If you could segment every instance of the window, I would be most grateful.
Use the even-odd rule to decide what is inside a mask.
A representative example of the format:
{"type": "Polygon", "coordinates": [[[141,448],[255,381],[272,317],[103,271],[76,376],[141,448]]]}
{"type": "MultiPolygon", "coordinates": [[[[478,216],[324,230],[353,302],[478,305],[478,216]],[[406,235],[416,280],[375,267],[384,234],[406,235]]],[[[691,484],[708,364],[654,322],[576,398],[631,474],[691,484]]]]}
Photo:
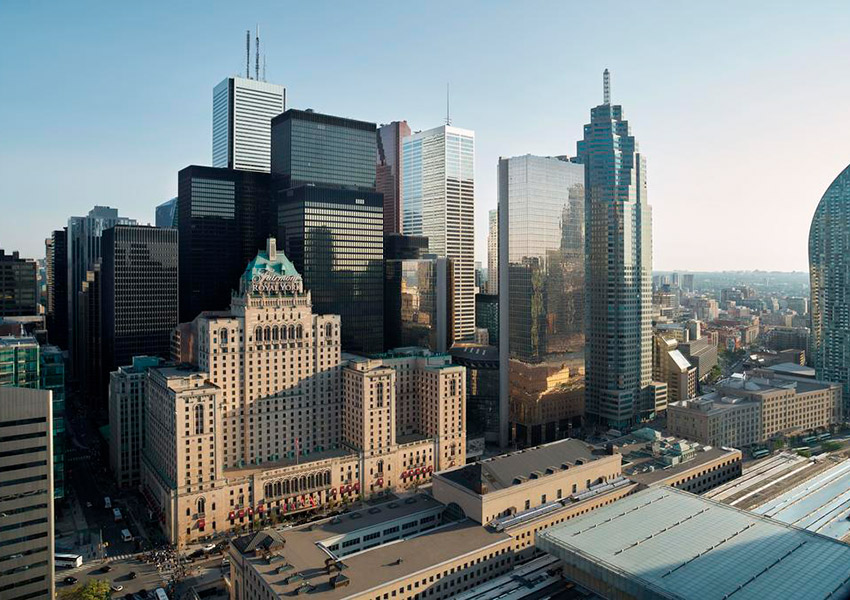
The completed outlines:
{"type": "Polygon", "coordinates": [[[202,497],[197,500],[197,512],[199,515],[205,513],[205,498],[202,497]]]}
{"type": "Polygon", "coordinates": [[[204,433],[204,408],[202,404],[197,404],[194,409],[195,423],[195,434],[199,435],[204,433]]]}

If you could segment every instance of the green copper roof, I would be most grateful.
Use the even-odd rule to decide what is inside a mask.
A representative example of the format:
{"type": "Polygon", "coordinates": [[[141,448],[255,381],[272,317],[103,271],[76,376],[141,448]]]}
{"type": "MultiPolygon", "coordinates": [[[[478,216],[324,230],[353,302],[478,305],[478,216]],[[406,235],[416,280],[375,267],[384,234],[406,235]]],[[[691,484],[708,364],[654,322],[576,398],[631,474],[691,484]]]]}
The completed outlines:
{"type": "Polygon", "coordinates": [[[258,275],[264,272],[272,272],[281,276],[291,276],[300,277],[300,276],[293,264],[283,253],[276,250],[276,242],[274,238],[270,238],[267,243],[267,250],[258,252],[257,256],[248,264],[244,273],[243,278],[250,283],[254,276],[258,275]]]}

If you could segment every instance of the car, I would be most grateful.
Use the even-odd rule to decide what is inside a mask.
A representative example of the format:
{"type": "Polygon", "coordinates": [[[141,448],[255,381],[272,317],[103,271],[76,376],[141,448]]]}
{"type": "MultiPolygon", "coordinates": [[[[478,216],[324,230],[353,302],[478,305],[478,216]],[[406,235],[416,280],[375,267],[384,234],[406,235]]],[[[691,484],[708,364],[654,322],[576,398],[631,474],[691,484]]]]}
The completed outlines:
{"type": "Polygon", "coordinates": [[[108,564],[104,564],[101,568],[101,571],[105,573],[111,571],[112,567],[108,564]]]}
{"type": "Polygon", "coordinates": [[[217,549],[215,544],[207,544],[202,547],[203,551],[208,553],[213,551],[217,549]]]}
{"type": "Polygon", "coordinates": [[[137,573],[133,571],[132,571],[128,573],[128,578],[132,580],[137,578],[137,573]]]}
{"type": "Polygon", "coordinates": [[[88,508],[92,508],[93,504],[89,501],[86,502],[86,507],[88,508]]]}
{"type": "Polygon", "coordinates": [[[124,589],[122,585],[116,583],[111,585],[111,590],[115,592],[119,592],[123,590],[124,589]]]}
{"type": "Polygon", "coordinates": [[[68,576],[63,579],[63,583],[70,585],[77,583],[78,579],[72,576],[68,576]]]}

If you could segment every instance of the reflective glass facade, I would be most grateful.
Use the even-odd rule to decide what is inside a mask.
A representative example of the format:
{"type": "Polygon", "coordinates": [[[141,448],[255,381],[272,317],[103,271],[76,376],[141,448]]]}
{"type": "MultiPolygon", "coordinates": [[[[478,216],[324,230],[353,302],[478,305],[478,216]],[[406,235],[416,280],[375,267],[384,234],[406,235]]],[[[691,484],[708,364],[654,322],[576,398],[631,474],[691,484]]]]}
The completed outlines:
{"type": "Polygon", "coordinates": [[[578,143],[578,156],[585,168],[586,188],[587,340],[586,364],[587,370],[586,411],[593,419],[614,427],[625,426],[654,411],[654,400],[650,391],[652,359],[651,299],[652,243],[651,209],[647,202],[646,169],[645,162],[620,106],[606,103],[591,109],[591,122],[584,126],[584,139],[578,143]]]}
{"type": "Polygon", "coordinates": [[[275,225],[271,207],[270,174],[220,168],[191,166],[179,171],[178,178],[177,223],[179,255],[179,322],[189,322],[203,310],[223,310],[229,307],[231,291],[235,289],[244,267],[265,244],[267,237],[274,234],[275,225]]]}
{"type": "Polygon", "coordinates": [[[369,190],[374,190],[376,185],[376,124],[306,111],[291,109],[272,120],[272,173],[286,178],[288,188],[306,184],[369,190]]]}
{"type": "Polygon", "coordinates": [[[475,286],[474,263],[474,132],[450,126],[443,126],[411,135],[403,140],[403,227],[406,235],[423,235],[429,239],[429,252],[450,258],[453,263],[454,309],[453,340],[471,340],[474,336],[474,304],[475,286]]]}
{"type": "Polygon", "coordinates": [[[495,347],[469,343],[462,343],[454,346],[450,352],[454,364],[466,367],[466,429],[468,438],[484,437],[487,442],[499,443],[499,425],[500,421],[499,406],[499,354],[495,347]]]}
{"type": "Polygon", "coordinates": [[[451,317],[451,269],[446,258],[427,257],[422,259],[387,260],[385,264],[385,332],[387,349],[411,346],[424,347],[437,352],[445,352],[448,346],[451,317]]]}
{"type": "Polygon", "coordinates": [[[850,279],[848,275],[850,271],[850,165],[831,184],[821,199],[811,223],[809,238],[809,254],[811,289],[811,303],[810,310],[812,322],[811,343],[812,360],[819,380],[841,383],[846,413],[850,408],[850,279]]]}
{"type": "Polygon", "coordinates": [[[406,121],[398,121],[379,127],[377,134],[376,190],[384,196],[384,233],[403,233],[402,220],[403,194],[402,186],[403,176],[402,147],[402,139],[412,133],[406,121]]]}
{"type": "Polygon", "coordinates": [[[501,276],[499,280],[501,295],[500,318],[508,339],[502,339],[502,368],[508,375],[507,387],[514,440],[520,445],[534,445],[565,437],[572,420],[577,416],[574,402],[562,403],[563,412],[552,406],[542,409],[543,402],[553,403],[553,397],[568,388],[571,395],[582,388],[584,363],[584,167],[562,157],[543,157],[527,155],[499,160],[499,215],[507,225],[499,227],[501,276]]]}
{"type": "Polygon", "coordinates": [[[0,316],[25,316],[38,314],[38,298],[37,265],[35,260],[20,258],[17,251],[10,254],[5,254],[4,250],[0,249],[0,316]]]}
{"type": "Polygon", "coordinates": [[[305,289],[311,293],[314,310],[321,314],[338,314],[341,318],[342,348],[348,352],[381,352],[383,347],[383,199],[379,193],[311,186],[302,186],[278,192],[278,240],[287,256],[302,275],[305,289]]]}

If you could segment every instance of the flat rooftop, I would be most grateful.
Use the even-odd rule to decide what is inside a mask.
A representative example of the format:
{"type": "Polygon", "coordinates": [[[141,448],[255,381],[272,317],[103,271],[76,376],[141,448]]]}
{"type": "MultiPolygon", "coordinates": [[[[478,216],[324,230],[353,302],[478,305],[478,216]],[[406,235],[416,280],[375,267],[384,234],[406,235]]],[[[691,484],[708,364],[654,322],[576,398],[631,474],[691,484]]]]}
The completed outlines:
{"type": "Polygon", "coordinates": [[[349,533],[407,516],[441,507],[440,503],[428,496],[417,494],[415,503],[409,504],[401,499],[323,521],[287,530],[269,530],[269,534],[262,533],[243,536],[233,541],[234,546],[243,553],[250,551],[254,537],[271,535],[285,542],[271,561],[263,557],[246,555],[246,558],[279,597],[293,595],[306,583],[313,587],[307,596],[325,599],[343,598],[358,594],[391,581],[403,578],[451,559],[511,539],[507,534],[498,533],[467,520],[449,524],[372,548],[341,557],[339,561],[342,565],[341,573],[350,583],[334,590],[329,581],[338,571],[326,572],[325,563],[330,556],[318,543],[349,533]],[[290,582],[288,578],[297,573],[299,577],[290,582]]]}
{"type": "Polygon", "coordinates": [[[538,547],[562,559],[581,585],[582,574],[599,579],[638,597],[641,588],[653,597],[677,599],[719,600],[730,597],[734,600],[762,600],[766,598],[794,598],[799,600],[841,598],[850,593],[850,546],[829,538],[669,487],[646,489],[539,533],[537,540],[538,547]]]}
{"type": "Polygon", "coordinates": [[[435,474],[434,477],[441,477],[477,493],[482,489],[487,489],[483,493],[509,488],[514,485],[515,478],[531,479],[533,472],[545,477],[549,468],[557,472],[563,471],[562,465],[575,466],[580,461],[589,462],[600,457],[594,455],[591,447],[581,441],[573,439],[566,439],[486,459],[455,469],[435,474]]]}
{"type": "Polygon", "coordinates": [[[624,464],[623,474],[635,481],[649,485],[665,479],[679,472],[692,469],[724,457],[736,454],[739,450],[722,447],[698,446],[695,456],[691,459],[674,465],[665,465],[660,462],[658,457],[648,457],[644,459],[631,460],[631,455],[626,455],[623,461],[629,460],[631,464],[624,464]],[[655,470],[647,470],[652,466],[655,470]]]}

